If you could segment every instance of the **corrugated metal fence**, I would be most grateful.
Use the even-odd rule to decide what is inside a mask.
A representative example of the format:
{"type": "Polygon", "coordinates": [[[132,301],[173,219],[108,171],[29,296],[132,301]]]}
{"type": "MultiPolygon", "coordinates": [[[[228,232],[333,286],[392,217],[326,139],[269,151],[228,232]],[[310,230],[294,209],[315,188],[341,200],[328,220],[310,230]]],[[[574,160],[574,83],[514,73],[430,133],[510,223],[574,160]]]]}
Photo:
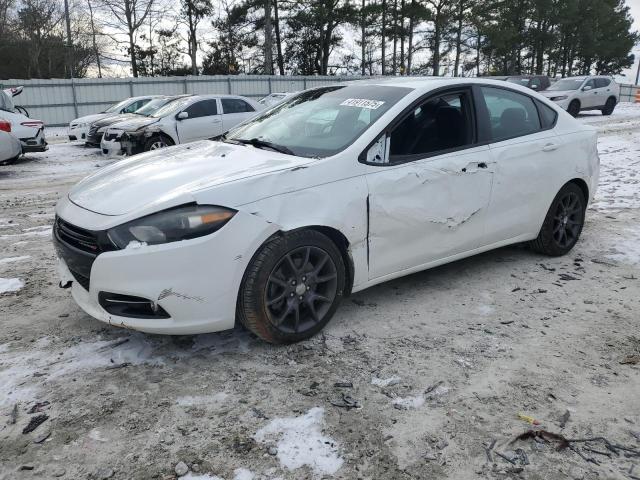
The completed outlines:
{"type": "Polygon", "coordinates": [[[360,79],[362,77],[312,76],[187,76],[181,77],[124,78],[120,79],[94,79],[10,80],[0,80],[0,88],[24,85],[24,91],[16,100],[16,104],[26,108],[32,118],[43,120],[47,126],[59,126],[66,125],[72,120],[81,116],[96,113],[119,101],[132,96],[155,94],[235,94],[256,98],[260,98],[274,92],[297,91],[344,81],[360,79]]]}
{"type": "MultiPolygon", "coordinates": [[[[33,119],[41,119],[49,126],[59,126],[66,125],[72,120],[81,116],[96,113],[123,99],[134,96],[153,94],[235,94],[257,98],[263,97],[270,93],[293,91],[350,80],[357,80],[363,78],[355,76],[344,77],[330,76],[259,76],[202,76],[96,79],[8,80],[0,80],[0,88],[23,85],[25,89],[16,100],[16,104],[26,107],[33,119]]],[[[628,85],[621,85],[621,101],[626,102],[640,101],[640,86],[628,85]]]]}

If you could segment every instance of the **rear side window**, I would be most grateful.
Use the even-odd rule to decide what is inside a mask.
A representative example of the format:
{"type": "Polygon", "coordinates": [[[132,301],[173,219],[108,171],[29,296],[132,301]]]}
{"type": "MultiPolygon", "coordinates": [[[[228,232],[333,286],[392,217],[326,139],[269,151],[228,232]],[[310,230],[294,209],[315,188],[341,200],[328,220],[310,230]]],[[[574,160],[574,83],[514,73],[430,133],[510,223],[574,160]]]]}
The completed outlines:
{"type": "Polygon", "coordinates": [[[217,101],[214,99],[210,99],[208,100],[203,100],[195,103],[186,108],[185,110],[189,115],[190,119],[213,115],[217,115],[217,101]]]}
{"type": "Polygon", "coordinates": [[[540,119],[536,107],[532,98],[509,90],[490,87],[481,87],[482,92],[489,115],[491,137],[493,141],[499,141],[530,134],[540,131],[541,127],[540,119]]]}
{"type": "Polygon", "coordinates": [[[425,155],[471,145],[473,141],[473,132],[470,109],[471,104],[469,94],[465,92],[458,92],[432,97],[414,108],[392,131],[390,137],[390,162],[406,160],[406,156],[425,155]]]}
{"type": "Polygon", "coordinates": [[[138,110],[148,103],[151,99],[142,99],[144,100],[139,100],[134,102],[130,105],[127,107],[123,109],[122,113],[132,113],[138,110]]]}
{"type": "Polygon", "coordinates": [[[252,112],[256,110],[253,107],[243,100],[240,99],[226,98],[221,99],[223,111],[225,114],[234,113],[239,113],[252,112]]]}
{"type": "Polygon", "coordinates": [[[606,87],[610,85],[611,81],[610,79],[603,78],[599,78],[595,80],[597,88],[602,88],[606,87]]]}
{"type": "Polygon", "coordinates": [[[542,127],[544,129],[552,128],[556,122],[557,116],[557,112],[552,108],[548,106],[543,103],[536,100],[536,104],[539,110],[542,127]]]}

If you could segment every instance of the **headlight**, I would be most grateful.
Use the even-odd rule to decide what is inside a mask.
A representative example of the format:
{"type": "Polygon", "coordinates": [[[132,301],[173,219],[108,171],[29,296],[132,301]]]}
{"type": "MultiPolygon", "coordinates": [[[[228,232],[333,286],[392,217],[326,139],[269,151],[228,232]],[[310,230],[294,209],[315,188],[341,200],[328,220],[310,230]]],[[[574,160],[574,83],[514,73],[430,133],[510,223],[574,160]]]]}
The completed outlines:
{"type": "Polygon", "coordinates": [[[107,233],[109,240],[120,249],[127,247],[132,242],[139,242],[149,245],[159,244],[191,239],[210,234],[220,229],[238,212],[224,207],[204,205],[187,205],[159,212],[110,229],[107,233]]]}
{"type": "Polygon", "coordinates": [[[565,95],[563,96],[558,96],[549,98],[553,101],[558,101],[565,100],[569,97],[565,95]]]}

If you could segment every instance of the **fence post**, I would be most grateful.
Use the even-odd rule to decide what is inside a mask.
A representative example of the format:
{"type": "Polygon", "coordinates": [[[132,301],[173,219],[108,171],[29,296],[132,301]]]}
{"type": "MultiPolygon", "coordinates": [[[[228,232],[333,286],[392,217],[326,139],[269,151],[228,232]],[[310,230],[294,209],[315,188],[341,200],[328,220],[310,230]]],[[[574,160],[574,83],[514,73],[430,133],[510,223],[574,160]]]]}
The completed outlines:
{"type": "Polygon", "coordinates": [[[268,82],[268,92],[269,94],[273,93],[272,90],[272,80],[270,76],[269,75],[268,82]]]}
{"type": "Polygon", "coordinates": [[[232,94],[232,86],[231,77],[229,76],[227,76],[228,92],[228,94],[232,94]]]}
{"type": "Polygon", "coordinates": [[[303,90],[306,90],[307,88],[307,78],[305,77],[303,77],[303,90]]]}
{"type": "Polygon", "coordinates": [[[183,93],[186,94],[188,93],[187,80],[187,76],[185,76],[183,82],[183,93]]]}
{"type": "Polygon", "coordinates": [[[134,96],[134,92],[133,79],[129,79],[129,83],[130,97],[132,97],[134,96]]]}
{"type": "Polygon", "coordinates": [[[75,82],[73,78],[71,78],[71,82],[72,94],[73,103],[75,118],[79,117],[78,111],[77,94],[76,96],[75,82]]]}

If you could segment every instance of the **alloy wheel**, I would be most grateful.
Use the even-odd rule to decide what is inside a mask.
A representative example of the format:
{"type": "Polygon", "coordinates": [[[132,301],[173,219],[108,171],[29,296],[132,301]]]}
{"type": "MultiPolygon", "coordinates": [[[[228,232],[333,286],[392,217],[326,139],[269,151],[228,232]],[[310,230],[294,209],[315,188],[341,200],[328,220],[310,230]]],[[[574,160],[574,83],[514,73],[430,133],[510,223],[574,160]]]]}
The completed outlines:
{"type": "Polygon", "coordinates": [[[274,327],[284,333],[297,333],[307,331],[322,321],[336,298],[338,278],[336,265],[329,254],[324,250],[315,246],[304,246],[291,251],[280,259],[271,273],[267,281],[264,297],[264,303],[268,318],[274,327]]]}
{"type": "Polygon", "coordinates": [[[154,150],[167,147],[167,145],[164,141],[160,140],[156,141],[155,141],[150,145],[149,150],[154,150]]]}
{"type": "Polygon", "coordinates": [[[577,194],[573,192],[567,192],[558,202],[553,222],[553,237],[558,246],[564,248],[575,243],[580,233],[581,227],[582,204],[577,194]]]}

